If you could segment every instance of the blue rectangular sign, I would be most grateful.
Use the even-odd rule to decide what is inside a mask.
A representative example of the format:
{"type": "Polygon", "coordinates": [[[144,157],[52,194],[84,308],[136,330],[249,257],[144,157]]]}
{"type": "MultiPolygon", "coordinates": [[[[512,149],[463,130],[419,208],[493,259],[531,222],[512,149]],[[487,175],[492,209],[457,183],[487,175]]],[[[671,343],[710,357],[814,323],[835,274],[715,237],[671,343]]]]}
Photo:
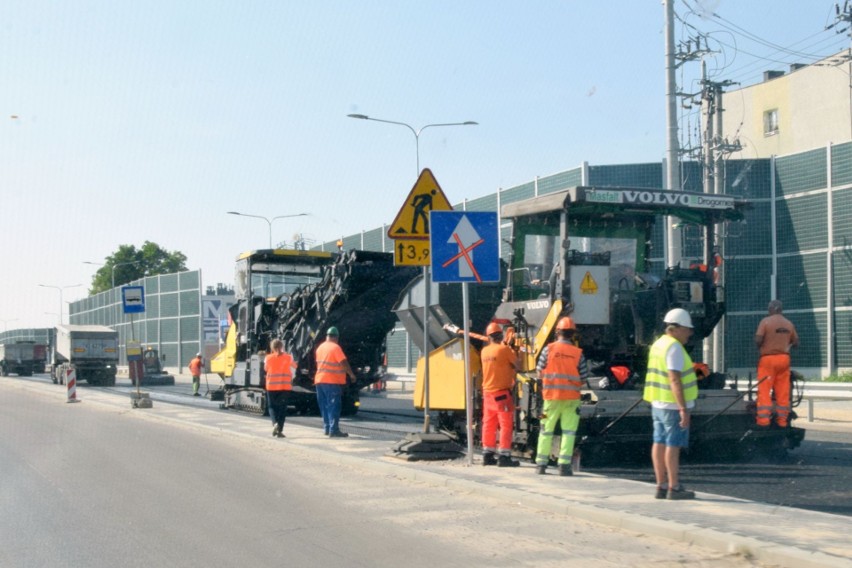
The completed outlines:
{"type": "Polygon", "coordinates": [[[122,300],[124,313],[128,314],[145,312],[145,305],[144,286],[124,286],[122,289],[122,300]]]}
{"type": "Polygon", "coordinates": [[[430,237],[432,281],[441,283],[470,282],[500,282],[499,243],[499,225],[497,213],[488,212],[433,211],[430,214],[430,237]]]}

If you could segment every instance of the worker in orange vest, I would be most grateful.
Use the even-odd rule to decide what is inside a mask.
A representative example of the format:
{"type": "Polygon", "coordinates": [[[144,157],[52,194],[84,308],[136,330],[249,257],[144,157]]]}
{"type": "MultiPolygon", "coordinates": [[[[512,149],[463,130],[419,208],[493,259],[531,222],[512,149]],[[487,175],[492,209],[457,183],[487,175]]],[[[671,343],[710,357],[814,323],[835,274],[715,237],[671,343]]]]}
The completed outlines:
{"type": "Polygon", "coordinates": [[[486,332],[489,342],[481,351],[482,370],[483,375],[482,388],[482,401],[483,407],[482,430],[483,465],[496,465],[500,467],[516,467],[520,465],[518,461],[511,458],[511,452],[513,436],[514,410],[515,410],[513,392],[518,365],[516,353],[503,342],[503,330],[497,322],[491,322],[487,327],[486,332]],[[497,448],[497,426],[500,430],[499,452],[497,448]]]}
{"type": "Polygon", "coordinates": [[[549,462],[554,433],[558,423],[561,428],[561,444],[558,456],[559,476],[569,476],[573,474],[571,464],[579,420],[580,395],[583,382],[588,379],[588,365],[581,349],[573,344],[573,339],[576,333],[576,327],[572,318],[563,316],[556,325],[557,340],[546,346],[538,357],[537,371],[542,383],[543,413],[537,448],[536,462],[538,474],[545,474],[549,462]]]}
{"type": "Polygon", "coordinates": [[[284,350],[283,340],[275,339],[270,344],[272,352],[266,356],[264,361],[265,375],[265,383],[269,413],[273,423],[273,430],[272,435],[276,437],[285,437],[282,431],[286,418],[287,406],[292,390],[292,382],[294,370],[294,362],[292,356],[284,350]]]}
{"type": "Polygon", "coordinates": [[[316,349],[316,373],[314,381],[316,387],[317,399],[322,416],[325,434],[330,437],[348,437],[348,433],[341,432],[339,428],[339,419],[342,407],[343,390],[347,382],[347,376],[354,383],[357,379],[339,343],[339,330],[333,326],[326,331],[326,340],[316,349]]]}
{"type": "Polygon", "coordinates": [[[192,386],[193,396],[199,396],[200,377],[203,367],[203,363],[202,354],[199,352],[190,362],[188,366],[192,377],[192,386]]]}
{"type": "Polygon", "coordinates": [[[761,320],[755,335],[755,341],[760,355],[757,372],[758,386],[756,425],[763,427],[769,427],[773,410],[776,416],[776,422],[779,427],[787,427],[791,409],[790,394],[790,349],[799,345],[799,339],[794,325],[782,315],[783,306],[780,300],[772,300],[768,306],[768,316],[761,320]],[[772,391],[774,391],[774,404],[772,398],[772,391]]]}

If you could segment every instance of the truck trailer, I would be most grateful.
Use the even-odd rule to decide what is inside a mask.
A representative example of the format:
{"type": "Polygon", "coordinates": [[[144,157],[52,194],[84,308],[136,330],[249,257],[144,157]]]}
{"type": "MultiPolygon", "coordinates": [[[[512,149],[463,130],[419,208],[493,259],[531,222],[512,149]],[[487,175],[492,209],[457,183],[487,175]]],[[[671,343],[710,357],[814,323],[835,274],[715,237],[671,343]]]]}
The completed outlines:
{"type": "Polygon", "coordinates": [[[78,381],[86,381],[89,385],[102,386],[114,386],[118,361],[118,332],[109,327],[97,325],[61,325],[56,327],[56,338],[53,353],[52,377],[54,384],[64,384],[69,371],[74,369],[78,381]]]}
{"type": "Polygon", "coordinates": [[[22,376],[31,376],[36,370],[38,366],[35,351],[35,344],[32,342],[17,342],[11,343],[0,344],[0,375],[7,376],[12,373],[22,376]]]}

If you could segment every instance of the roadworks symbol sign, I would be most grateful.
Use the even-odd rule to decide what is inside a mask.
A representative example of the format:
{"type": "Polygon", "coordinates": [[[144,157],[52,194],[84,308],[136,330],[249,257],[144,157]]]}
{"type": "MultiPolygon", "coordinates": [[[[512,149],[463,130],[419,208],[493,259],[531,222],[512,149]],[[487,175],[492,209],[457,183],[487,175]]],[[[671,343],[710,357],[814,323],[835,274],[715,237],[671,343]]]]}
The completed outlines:
{"type": "Polygon", "coordinates": [[[426,167],[421,173],[386,234],[392,239],[421,240],[430,240],[429,215],[429,211],[451,211],[452,207],[430,170],[426,167]]]}
{"type": "Polygon", "coordinates": [[[597,294],[598,290],[598,286],[596,282],[592,276],[590,272],[586,272],[586,273],[581,283],[580,288],[582,294],[597,294]]]}

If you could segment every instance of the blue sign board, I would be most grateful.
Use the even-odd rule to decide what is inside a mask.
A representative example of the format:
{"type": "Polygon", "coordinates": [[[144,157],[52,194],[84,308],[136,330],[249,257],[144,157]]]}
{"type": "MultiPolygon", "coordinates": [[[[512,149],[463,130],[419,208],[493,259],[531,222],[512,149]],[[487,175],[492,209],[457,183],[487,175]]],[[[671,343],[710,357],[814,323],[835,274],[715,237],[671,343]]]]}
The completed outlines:
{"type": "Polygon", "coordinates": [[[432,211],[430,215],[430,237],[432,281],[442,283],[471,282],[479,283],[500,281],[499,244],[499,224],[497,214],[490,212],[432,211]]]}
{"type": "Polygon", "coordinates": [[[122,294],[123,312],[127,314],[138,313],[145,313],[145,307],[144,286],[124,286],[122,289],[122,294]]]}

